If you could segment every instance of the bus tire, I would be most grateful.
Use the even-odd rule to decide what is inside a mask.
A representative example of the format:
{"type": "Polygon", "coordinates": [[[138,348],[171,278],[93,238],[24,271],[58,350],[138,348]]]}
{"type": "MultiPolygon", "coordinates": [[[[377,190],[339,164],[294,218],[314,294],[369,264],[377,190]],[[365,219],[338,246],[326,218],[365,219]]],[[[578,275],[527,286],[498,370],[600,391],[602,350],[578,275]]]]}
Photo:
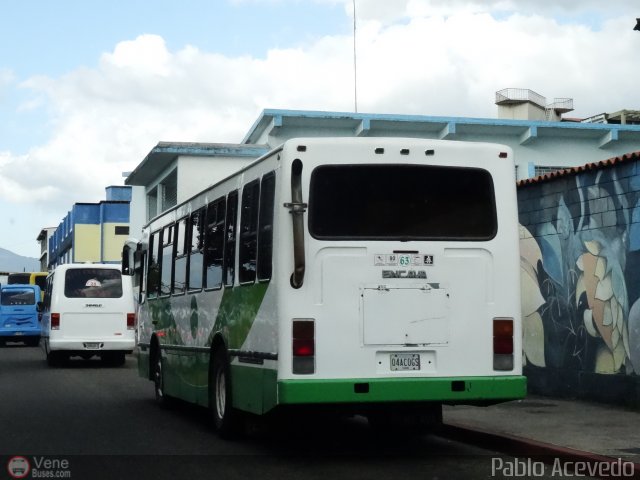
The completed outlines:
{"type": "Polygon", "coordinates": [[[155,351],[152,361],[152,367],[155,397],[157,403],[162,407],[167,408],[171,406],[171,398],[166,394],[165,389],[164,371],[162,357],[159,347],[155,351]]]}
{"type": "Polygon", "coordinates": [[[219,436],[224,439],[235,439],[240,433],[240,423],[239,412],[232,407],[232,394],[229,362],[224,348],[219,348],[214,352],[212,360],[212,366],[210,370],[209,387],[209,404],[214,426],[217,431],[219,436]]]}

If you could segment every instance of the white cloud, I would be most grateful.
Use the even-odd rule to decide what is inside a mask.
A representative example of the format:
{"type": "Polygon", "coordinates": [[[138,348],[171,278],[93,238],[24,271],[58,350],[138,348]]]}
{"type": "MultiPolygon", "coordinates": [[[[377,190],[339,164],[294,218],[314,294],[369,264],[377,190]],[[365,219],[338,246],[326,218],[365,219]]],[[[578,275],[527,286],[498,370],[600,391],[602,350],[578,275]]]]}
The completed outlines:
{"type": "MultiPolygon", "coordinates": [[[[0,154],[0,200],[20,203],[37,201],[63,215],[76,201],[96,201],[104,197],[104,186],[122,183],[121,172],[132,170],[158,141],[238,142],[263,108],[274,108],[352,111],[353,107],[353,39],[348,35],[324,37],[298,48],[270,49],[265,57],[230,57],[189,46],[170,52],[161,36],[145,35],[116,44],[112,52],[103,54],[96,68],[81,68],[60,78],[34,77],[22,84],[32,93],[33,107],[50,116],[53,134],[47,143],[20,154],[0,154]]],[[[637,84],[640,66],[635,60],[640,37],[627,15],[609,18],[597,29],[571,22],[563,24],[544,14],[547,9],[555,10],[555,2],[507,1],[484,2],[407,0],[358,0],[358,109],[366,112],[495,117],[494,92],[507,87],[530,88],[547,97],[572,97],[580,116],[640,106],[637,84]],[[488,4],[509,15],[498,16],[484,6],[488,4]],[[516,4],[523,13],[513,13],[516,4]]],[[[599,2],[564,2],[566,13],[583,5],[598,9],[599,2]]],[[[621,8],[629,3],[613,0],[606,4],[621,8]]],[[[347,10],[352,1],[343,2],[347,10]]]]}

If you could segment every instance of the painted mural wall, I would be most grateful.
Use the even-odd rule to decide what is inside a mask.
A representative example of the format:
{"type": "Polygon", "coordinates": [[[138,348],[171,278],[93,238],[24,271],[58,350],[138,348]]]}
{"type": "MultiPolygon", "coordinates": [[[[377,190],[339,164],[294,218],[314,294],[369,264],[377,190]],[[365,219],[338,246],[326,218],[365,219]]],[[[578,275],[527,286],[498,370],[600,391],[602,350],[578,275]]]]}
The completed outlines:
{"type": "Polygon", "coordinates": [[[524,363],[531,391],[551,395],[562,395],[603,400],[640,407],[640,158],[634,154],[607,166],[591,168],[521,185],[518,189],[520,228],[524,363]]]}

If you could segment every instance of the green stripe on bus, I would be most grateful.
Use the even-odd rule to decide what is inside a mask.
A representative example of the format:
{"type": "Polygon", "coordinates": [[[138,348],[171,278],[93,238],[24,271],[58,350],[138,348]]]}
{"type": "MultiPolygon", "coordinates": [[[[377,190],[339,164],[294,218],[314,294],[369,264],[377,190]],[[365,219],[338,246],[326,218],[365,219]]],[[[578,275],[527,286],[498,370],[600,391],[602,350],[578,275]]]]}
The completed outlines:
{"type": "MultiPolygon", "coordinates": [[[[228,335],[227,340],[227,348],[232,349],[239,349],[243,344],[253,324],[268,287],[269,283],[265,282],[225,289],[214,326],[212,330],[212,335],[216,332],[223,331],[228,335]]],[[[209,338],[209,345],[213,338],[209,338]]]]}
{"type": "Polygon", "coordinates": [[[237,409],[256,414],[262,414],[267,412],[276,406],[276,399],[277,371],[272,369],[243,366],[235,364],[231,366],[233,406],[237,409]]]}
{"type": "Polygon", "coordinates": [[[459,401],[508,400],[524,398],[526,394],[526,376],[508,376],[506,377],[463,377],[429,378],[338,379],[324,380],[320,379],[282,380],[278,382],[278,404],[347,403],[360,402],[430,401],[450,401],[455,403],[459,401]]]}

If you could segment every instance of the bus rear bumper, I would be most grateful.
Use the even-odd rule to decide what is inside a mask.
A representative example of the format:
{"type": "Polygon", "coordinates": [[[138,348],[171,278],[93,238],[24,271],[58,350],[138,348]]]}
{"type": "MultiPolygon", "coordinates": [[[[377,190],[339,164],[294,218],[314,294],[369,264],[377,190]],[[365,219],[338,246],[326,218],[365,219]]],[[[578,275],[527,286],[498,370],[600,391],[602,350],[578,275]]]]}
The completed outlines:
{"type": "Polygon", "coordinates": [[[41,330],[38,326],[33,328],[6,329],[0,329],[0,337],[12,337],[17,338],[27,336],[41,336],[41,330]]]}
{"type": "Polygon", "coordinates": [[[282,380],[278,381],[278,404],[374,403],[395,402],[440,402],[450,404],[489,404],[525,398],[526,392],[526,376],[487,376],[483,377],[410,378],[338,379],[320,380],[310,379],[282,380]]]}

